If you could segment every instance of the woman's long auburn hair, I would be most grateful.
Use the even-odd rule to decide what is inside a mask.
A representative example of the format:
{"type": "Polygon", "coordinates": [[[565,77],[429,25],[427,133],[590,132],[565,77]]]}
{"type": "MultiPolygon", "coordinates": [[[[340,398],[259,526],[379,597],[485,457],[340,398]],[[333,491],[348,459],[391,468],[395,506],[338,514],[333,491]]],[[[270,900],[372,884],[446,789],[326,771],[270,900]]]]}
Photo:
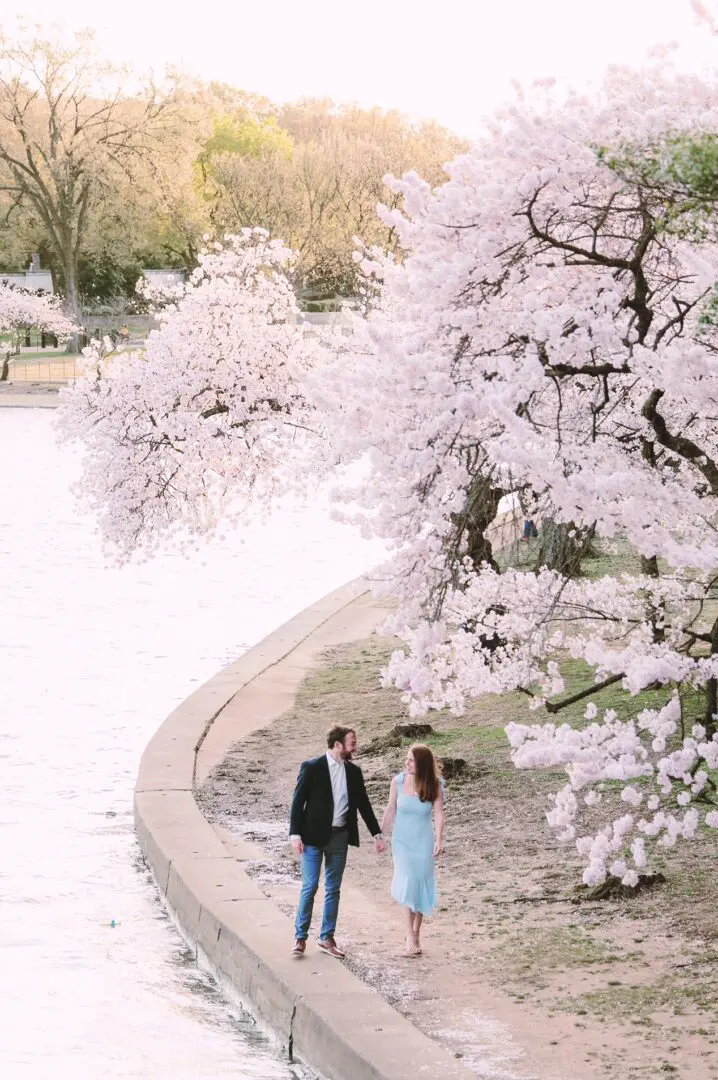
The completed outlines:
{"type": "Polygon", "coordinates": [[[415,762],[414,784],[416,792],[421,802],[434,802],[438,796],[440,783],[438,764],[430,747],[424,744],[414,744],[409,748],[415,762]]]}

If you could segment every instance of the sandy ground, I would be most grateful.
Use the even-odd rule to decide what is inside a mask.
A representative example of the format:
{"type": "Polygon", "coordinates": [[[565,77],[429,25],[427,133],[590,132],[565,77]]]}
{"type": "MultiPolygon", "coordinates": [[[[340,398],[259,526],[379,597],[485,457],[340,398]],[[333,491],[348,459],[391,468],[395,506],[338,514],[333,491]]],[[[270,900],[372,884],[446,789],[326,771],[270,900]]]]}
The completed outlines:
{"type": "MultiPolygon", "coordinates": [[[[664,883],[630,900],[587,901],[575,887],[581,873],[573,852],[554,841],[544,819],[547,792],[556,788],[556,776],[517,772],[509,761],[502,725],[524,705],[508,697],[481,702],[462,720],[438,713],[430,717],[435,733],[427,739],[440,757],[465,761],[463,771],[448,783],[446,850],[440,862],[440,909],[426,925],[423,957],[403,958],[403,917],[389,896],[391,858],[377,856],[364,830],[360,851],[352,850],[343,891],[338,938],[349,950],[348,965],[428,1034],[447,1046],[480,1076],[500,1080],[650,1080],[667,1076],[704,1080],[718,1076],[718,911],[715,904],[715,846],[705,839],[673,852],[664,883]]],[[[234,833],[260,842],[267,855],[249,868],[262,887],[289,914],[298,894],[298,868],[286,839],[288,806],[300,762],[324,749],[324,733],[333,722],[351,722],[359,732],[361,764],[378,817],[384,810],[390,779],[400,768],[407,744],[384,746],[381,739],[407,716],[397,693],[378,689],[377,671],[391,644],[376,637],[328,653],[325,666],[306,678],[292,711],[234,748],[197,795],[207,816],[234,833]]]]}

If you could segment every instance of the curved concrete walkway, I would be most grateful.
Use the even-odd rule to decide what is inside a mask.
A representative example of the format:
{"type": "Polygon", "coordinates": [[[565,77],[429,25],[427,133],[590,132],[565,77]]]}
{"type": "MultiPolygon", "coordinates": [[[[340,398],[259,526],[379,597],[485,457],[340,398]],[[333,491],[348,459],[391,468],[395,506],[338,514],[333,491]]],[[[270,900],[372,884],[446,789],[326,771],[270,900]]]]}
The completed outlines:
{"type": "Polygon", "coordinates": [[[135,793],[135,819],[139,841],[156,880],[182,930],[203,960],[279,1039],[284,1052],[305,1062],[330,1080],[416,1080],[417,1076],[447,1080],[469,1080],[476,1075],[417,1029],[342,965],[326,956],[307,956],[299,961],[291,956],[292,923],[244,872],[243,862],[261,855],[253,845],[231,839],[207,822],[194,800],[193,789],[234,742],[269,723],[291,706],[299,684],[327,647],[369,636],[387,613],[371,596],[362,578],[333,593],[295,617],[196,691],[165,720],[142,757],[135,793]]]}

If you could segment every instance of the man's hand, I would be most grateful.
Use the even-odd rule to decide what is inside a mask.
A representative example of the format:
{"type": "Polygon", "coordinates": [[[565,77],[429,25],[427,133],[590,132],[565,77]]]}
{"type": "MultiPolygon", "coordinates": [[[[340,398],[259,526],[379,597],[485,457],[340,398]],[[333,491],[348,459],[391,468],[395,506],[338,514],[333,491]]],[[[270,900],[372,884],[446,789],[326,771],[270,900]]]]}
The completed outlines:
{"type": "Polygon", "coordinates": [[[294,851],[297,855],[301,855],[304,851],[304,845],[300,836],[294,836],[290,838],[292,847],[294,851]]]}
{"type": "Polygon", "coordinates": [[[378,854],[382,854],[386,849],[386,842],[381,835],[378,835],[374,838],[375,842],[375,849],[378,854]]]}

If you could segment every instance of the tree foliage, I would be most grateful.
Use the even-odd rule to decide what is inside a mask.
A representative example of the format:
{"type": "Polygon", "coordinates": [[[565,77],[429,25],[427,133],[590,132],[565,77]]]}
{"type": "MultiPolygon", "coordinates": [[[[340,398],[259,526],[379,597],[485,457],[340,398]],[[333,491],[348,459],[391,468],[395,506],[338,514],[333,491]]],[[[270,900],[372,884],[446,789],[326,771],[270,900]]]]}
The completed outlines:
{"type": "Polygon", "coordinates": [[[715,313],[718,266],[712,174],[718,128],[716,85],[655,67],[641,73],[615,69],[595,101],[574,95],[561,105],[539,95],[498,115],[486,139],[448,165],[446,184],[432,170],[451,139],[436,129],[415,129],[394,115],[296,105],[277,116],[268,109],[245,122],[233,100],[190,162],[193,177],[204,152],[203,185],[175,201],[177,235],[191,236],[201,200],[217,226],[263,223],[205,254],[188,286],[172,297],[143,355],[92,360],[87,376],[67,394],[69,430],[90,447],[84,489],[121,555],[150,547],[163,532],[210,530],[229,504],[270,499],[324,428],[332,439],[316,460],[364,461],[366,479],[341,493],[360,505],[363,526],[392,545],[396,556],[383,578],[398,607],[391,625],[406,646],[394,654],[384,677],[402,688],[413,712],[446,707],[458,713],[479,694],[519,691],[542,722],[509,724],[508,733],[518,767],[566,769],[567,783],[554,797],[548,821],[585,856],[585,881],[594,886],[611,874],[632,886],[655,844],[666,848],[718,824],[718,344],[715,313]],[[359,291],[365,304],[349,334],[322,342],[297,325],[293,286],[328,287],[359,291]],[[515,500],[529,516],[549,523],[539,567],[505,560],[494,548],[495,520],[504,499],[515,500]],[[575,566],[593,541],[637,553],[638,570],[580,577],[575,566]],[[390,161],[397,170],[376,224],[371,212],[390,161]],[[544,720],[585,701],[584,720],[573,725],[544,720]],[[573,682],[567,657],[591,672],[590,684],[573,682]],[[365,242],[364,258],[348,262],[355,235],[365,242]],[[273,236],[281,232],[296,246],[297,259],[273,236]],[[273,117],[292,140],[277,145],[273,117]],[[411,168],[425,152],[426,177],[411,168]]]}
{"type": "Polygon", "coordinates": [[[386,676],[402,688],[414,712],[444,707],[460,712],[467,700],[488,692],[521,691],[536,709],[555,714],[610,685],[623,692],[623,709],[600,712],[591,701],[585,726],[515,724],[509,730],[518,766],[566,766],[568,780],[549,818],[564,838],[577,838],[591,885],[613,872],[632,885],[652,843],[669,846],[704,824],[715,826],[718,690],[718,426],[718,339],[704,315],[718,277],[718,252],[711,228],[690,231],[666,227],[686,205],[686,191],[646,166],[663,146],[705,146],[718,132],[715,86],[654,69],[641,73],[615,70],[598,102],[573,96],[565,106],[518,105],[498,118],[488,139],[450,165],[450,181],[437,191],[414,175],[393,183],[405,206],[382,214],[401,242],[404,260],[369,259],[365,270],[384,285],[378,302],[358,330],[354,363],[341,359],[318,387],[319,401],[335,412],[338,443],[345,458],[369,454],[373,470],[356,496],[365,505],[365,524],[398,549],[387,587],[400,604],[392,625],[408,646],[392,657],[386,676]],[[520,492],[531,514],[612,543],[618,538],[641,556],[641,572],[580,579],[564,567],[498,566],[492,548],[487,493],[520,492]],[[592,687],[571,685],[559,663],[563,655],[585,662],[595,675],[592,687]],[[618,808],[602,798],[609,781],[620,781],[618,808]],[[649,688],[660,696],[644,705],[649,688]]]}
{"type": "Polygon", "coordinates": [[[0,374],[0,381],[5,381],[8,375],[10,354],[19,353],[23,339],[28,330],[35,329],[54,335],[59,340],[64,340],[76,333],[78,328],[61,309],[57,298],[18,289],[0,282],[0,332],[9,344],[9,348],[6,347],[0,374]]]}
{"type": "Polygon", "coordinates": [[[322,294],[351,293],[357,283],[353,255],[355,235],[367,243],[385,241],[385,232],[374,210],[385,194],[382,176],[415,168],[438,183],[442,166],[462,144],[437,124],[412,125],[396,113],[337,107],[326,101],[306,101],[281,109],[266,99],[223,84],[173,81],[159,87],[104,62],[88,35],[76,35],[69,43],[33,28],[0,39],[0,269],[13,270],[26,265],[31,251],[38,251],[64,293],[69,310],[77,312],[84,302],[110,301],[113,290],[131,296],[139,268],[177,266],[193,271],[206,232],[218,235],[261,226],[300,254],[292,271],[295,287],[322,294]]]}
{"type": "Polygon", "coordinates": [[[260,230],[248,230],[199,255],[199,266],[185,285],[147,295],[158,304],[161,327],[151,332],[142,352],[106,356],[101,342],[95,342],[86,353],[85,375],[64,392],[63,424],[68,437],[81,440],[87,449],[83,485],[88,504],[98,512],[103,533],[121,559],[138,550],[151,551],[162,536],[211,532],[222,513],[265,502],[282,487],[282,474],[293,445],[315,420],[301,386],[301,377],[314,362],[315,345],[298,324],[296,302],[285,272],[292,252],[260,230]]]}
{"type": "Polygon", "coordinates": [[[172,114],[173,95],[148,84],[129,97],[124,91],[122,73],[115,71],[97,55],[89,35],[80,33],[66,46],[32,33],[19,39],[0,38],[0,186],[10,200],[9,213],[21,204],[39,224],[61,271],[66,307],[72,314],[79,314],[78,266],[88,223],[122,176],[136,181],[137,165],[150,163],[172,114]]]}
{"type": "MultiPolygon", "coordinates": [[[[375,214],[378,203],[394,198],[383,183],[386,173],[401,174],[410,169],[420,170],[434,184],[444,179],[443,166],[463,145],[437,124],[410,125],[400,114],[351,107],[338,109],[329,102],[311,100],[288,107],[278,116],[279,128],[266,122],[260,129],[265,139],[252,147],[252,152],[225,149],[212,157],[212,224],[219,233],[239,226],[261,226],[285,240],[298,254],[294,277],[299,288],[314,293],[353,295],[358,285],[354,256],[357,237],[363,244],[393,245],[393,235],[375,214]],[[284,133],[287,143],[277,141],[277,131],[284,133]]],[[[228,138],[218,145],[228,147],[228,138]]]]}

